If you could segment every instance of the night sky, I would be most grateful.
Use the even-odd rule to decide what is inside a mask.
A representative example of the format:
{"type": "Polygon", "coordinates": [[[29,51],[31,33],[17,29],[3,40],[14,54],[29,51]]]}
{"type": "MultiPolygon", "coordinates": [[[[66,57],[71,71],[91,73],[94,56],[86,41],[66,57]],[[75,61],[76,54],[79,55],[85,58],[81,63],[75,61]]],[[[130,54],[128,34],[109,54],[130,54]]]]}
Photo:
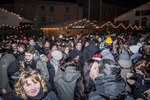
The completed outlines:
{"type": "MultiPolygon", "coordinates": [[[[104,0],[102,1],[107,2],[115,4],[127,6],[132,7],[136,7],[148,2],[150,2],[150,0],[104,0]]],[[[55,1],[66,2],[77,3],[77,1],[80,1],[80,3],[84,3],[84,0],[45,0],[46,1],[55,1]]],[[[3,3],[9,3],[15,1],[13,0],[0,0],[1,5],[3,3]]],[[[44,1],[44,0],[43,0],[43,1],[44,1]]]]}

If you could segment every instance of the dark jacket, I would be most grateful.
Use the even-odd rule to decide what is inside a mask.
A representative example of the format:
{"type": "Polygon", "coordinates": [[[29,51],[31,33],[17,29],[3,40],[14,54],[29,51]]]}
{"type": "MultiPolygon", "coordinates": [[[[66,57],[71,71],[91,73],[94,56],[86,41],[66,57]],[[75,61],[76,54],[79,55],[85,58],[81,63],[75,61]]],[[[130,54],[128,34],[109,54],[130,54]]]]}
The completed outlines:
{"type": "Polygon", "coordinates": [[[1,89],[6,89],[8,93],[9,92],[11,91],[11,89],[9,84],[9,80],[7,74],[7,69],[10,63],[15,60],[15,58],[13,54],[6,54],[0,58],[0,82],[1,80],[0,85],[0,91],[1,93],[1,89]]]}
{"type": "MultiPolygon", "coordinates": [[[[14,60],[14,61],[10,63],[7,69],[7,72],[9,80],[10,85],[13,89],[13,86],[19,77],[20,71],[20,62],[18,60],[14,60]]],[[[32,63],[25,63],[27,62],[24,63],[26,68],[28,67],[29,68],[30,67],[32,69],[36,69],[36,61],[32,61],[32,63]]]]}
{"type": "Polygon", "coordinates": [[[74,100],[88,100],[88,94],[94,91],[95,91],[95,86],[93,85],[95,85],[93,81],[91,79],[89,83],[90,84],[85,84],[85,82],[84,84],[85,80],[83,80],[82,75],[78,80],[77,78],[76,85],[74,95],[74,100]]]}
{"type": "Polygon", "coordinates": [[[39,92],[41,93],[37,96],[35,97],[28,97],[28,99],[26,100],[58,100],[58,98],[54,92],[52,90],[51,92],[45,93],[41,92],[43,93],[39,92]]]}
{"type": "Polygon", "coordinates": [[[83,60],[84,62],[90,59],[92,59],[94,53],[98,50],[100,49],[94,44],[92,44],[88,46],[83,49],[83,56],[82,54],[83,60]]]}
{"type": "Polygon", "coordinates": [[[20,61],[24,61],[25,53],[26,52],[21,52],[23,53],[19,53],[17,56],[17,60],[20,61]]]}
{"type": "Polygon", "coordinates": [[[143,97],[143,92],[149,89],[150,89],[150,75],[149,75],[144,78],[144,77],[145,76],[141,75],[135,73],[134,72],[133,77],[131,77],[134,81],[135,79],[135,83],[133,84],[134,86],[133,94],[134,98],[141,98],[145,99],[144,95],[143,97]]]}
{"type": "Polygon", "coordinates": [[[95,81],[95,85],[96,91],[89,94],[89,100],[134,100],[131,98],[127,95],[126,86],[125,82],[123,80],[120,75],[116,76],[112,75],[108,75],[104,76],[101,76],[96,78],[95,81]]]}
{"type": "Polygon", "coordinates": [[[56,95],[58,95],[57,91],[54,85],[54,81],[55,71],[54,67],[50,62],[49,60],[47,63],[47,66],[49,74],[49,81],[52,87],[52,89],[51,90],[55,92],[56,95]]]}

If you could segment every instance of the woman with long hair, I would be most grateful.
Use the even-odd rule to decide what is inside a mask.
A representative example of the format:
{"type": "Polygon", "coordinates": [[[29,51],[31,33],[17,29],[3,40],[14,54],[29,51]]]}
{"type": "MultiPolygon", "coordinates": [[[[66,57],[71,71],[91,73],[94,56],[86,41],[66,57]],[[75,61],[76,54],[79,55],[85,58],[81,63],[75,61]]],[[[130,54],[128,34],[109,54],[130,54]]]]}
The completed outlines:
{"type": "Polygon", "coordinates": [[[108,59],[104,59],[100,61],[99,62],[98,67],[95,67],[95,70],[90,70],[90,74],[89,74],[91,78],[94,82],[95,83],[95,87],[96,91],[90,93],[89,96],[88,100],[132,100],[134,99],[129,96],[128,96],[126,88],[126,84],[122,77],[121,77],[120,73],[121,69],[119,65],[112,60],[108,59]]]}
{"type": "Polygon", "coordinates": [[[48,91],[49,89],[47,87],[45,80],[45,78],[35,70],[28,70],[30,71],[26,71],[22,72],[19,78],[19,79],[15,85],[14,88],[17,95],[24,100],[58,100],[56,94],[54,92],[50,91],[48,91]]]}
{"type": "Polygon", "coordinates": [[[89,60],[85,63],[83,70],[81,74],[81,77],[77,80],[76,85],[74,96],[74,100],[87,100],[88,96],[88,95],[90,92],[95,90],[94,85],[94,83],[91,79],[89,75],[91,69],[95,69],[96,66],[98,66],[98,62],[95,60],[91,60],[93,59],[89,60]]]}

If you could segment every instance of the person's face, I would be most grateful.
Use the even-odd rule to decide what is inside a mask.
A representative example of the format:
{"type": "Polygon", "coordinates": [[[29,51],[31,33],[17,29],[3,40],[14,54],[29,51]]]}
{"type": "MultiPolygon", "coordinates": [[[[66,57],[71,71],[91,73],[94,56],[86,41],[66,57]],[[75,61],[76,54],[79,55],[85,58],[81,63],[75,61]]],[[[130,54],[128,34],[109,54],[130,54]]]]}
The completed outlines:
{"type": "Polygon", "coordinates": [[[98,41],[101,42],[102,40],[101,36],[100,38],[99,36],[98,41]]]}
{"type": "Polygon", "coordinates": [[[30,62],[31,61],[34,59],[34,54],[29,53],[25,52],[25,57],[26,61],[30,62]]]}
{"type": "Polygon", "coordinates": [[[98,69],[99,64],[96,62],[94,62],[90,70],[90,71],[89,75],[92,80],[93,80],[100,75],[99,72],[99,67],[98,69]]]}
{"type": "Polygon", "coordinates": [[[58,46],[53,46],[51,50],[52,51],[59,49],[56,47],[58,46]]]}
{"type": "Polygon", "coordinates": [[[19,52],[23,52],[24,50],[22,47],[18,46],[17,48],[19,52]]]}
{"type": "Polygon", "coordinates": [[[66,47],[64,52],[67,54],[69,53],[69,47],[66,47]]]}
{"type": "Polygon", "coordinates": [[[23,86],[24,91],[27,96],[33,97],[37,96],[40,90],[41,86],[40,87],[40,82],[39,82],[34,79],[28,78],[27,80],[27,84],[26,82],[23,86]]]}
{"type": "Polygon", "coordinates": [[[13,49],[16,49],[17,47],[17,43],[16,45],[15,43],[11,45],[13,49]]]}
{"type": "Polygon", "coordinates": [[[32,38],[29,42],[30,45],[34,45],[34,43],[35,43],[33,39],[32,38]]]}
{"type": "Polygon", "coordinates": [[[87,41],[85,44],[85,46],[86,48],[89,44],[87,41]]]}
{"type": "Polygon", "coordinates": [[[77,43],[76,45],[76,49],[80,51],[82,48],[82,44],[81,43],[77,43]]]}
{"type": "Polygon", "coordinates": [[[45,43],[45,47],[50,47],[50,43],[46,41],[45,43]]]}

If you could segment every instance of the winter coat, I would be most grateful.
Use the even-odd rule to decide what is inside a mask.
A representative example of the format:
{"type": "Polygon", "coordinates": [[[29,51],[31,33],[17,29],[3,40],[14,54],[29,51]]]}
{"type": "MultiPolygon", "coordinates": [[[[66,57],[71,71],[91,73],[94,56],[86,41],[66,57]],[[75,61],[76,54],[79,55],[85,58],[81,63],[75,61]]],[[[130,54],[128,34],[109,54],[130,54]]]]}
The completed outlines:
{"type": "Polygon", "coordinates": [[[129,78],[135,80],[135,83],[133,84],[134,88],[133,93],[134,98],[144,98],[142,99],[146,98],[143,96],[143,92],[149,89],[150,89],[150,75],[149,75],[144,78],[144,76],[139,74],[133,73],[133,76],[129,78]]]}
{"type": "Polygon", "coordinates": [[[132,62],[134,64],[139,61],[142,55],[141,56],[138,52],[133,54],[130,56],[130,59],[132,62]]]}
{"type": "Polygon", "coordinates": [[[1,96],[0,95],[0,100],[3,100],[1,96]]]}
{"type": "MultiPolygon", "coordinates": [[[[17,60],[13,60],[15,61],[12,61],[9,65],[7,69],[8,79],[9,77],[9,82],[12,88],[13,86],[18,79],[19,78],[20,70],[20,62],[17,60]]],[[[34,59],[31,63],[25,62],[24,63],[25,66],[27,70],[30,69],[36,69],[36,62],[34,59]]]]}
{"type": "Polygon", "coordinates": [[[41,56],[40,54],[40,58],[41,59],[37,60],[36,65],[36,69],[40,71],[41,75],[43,75],[47,82],[48,80],[49,82],[49,73],[48,69],[47,65],[48,67],[47,61],[48,63],[48,57],[47,59],[46,55],[42,54],[41,56]]]}
{"type": "Polygon", "coordinates": [[[20,78],[18,77],[19,75],[20,64],[18,60],[14,60],[16,61],[11,62],[8,67],[7,70],[8,77],[9,79],[9,83],[12,88],[13,88],[14,85],[17,80],[16,79],[20,78]],[[17,72],[18,72],[18,73],[17,74],[17,72]]]}
{"type": "Polygon", "coordinates": [[[39,94],[39,95],[35,97],[29,98],[26,100],[58,100],[58,98],[54,92],[52,91],[51,91],[47,93],[43,93],[43,92],[39,94]]]}
{"type": "Polygon", "coordinates": [[[58,94],[56,89],[54,85],[54,81],[55,73],[55,69],[53,65],[53,63],[52,65],[50,61],[49,60],[47,64],[49,75],[49,83],[50,81],[52,88],[52,92],[53,90],[56,94],[57,95],[58,94]]]}
{"type": "MultiPolygon", "coordinates": [[[[74,91],[74,100],[88,100],[88,94],[92,92],[95,91],[95,84],[94,84],[93,80],[90,80],[90,82],[89,82],[88,86],[85,86],[84,82],[85,82],[85,80],[83,80],[82,76],[79,79],[77,79],[77,81],[76,81],[76,87],[75,87],[75,91],[74,91]],[[81,94],[82,91],[82,94],[81,94]]],[[[86,84],[87,85],[87,84],[86,84]]]]}
{"type": "Polygon", "coordinates": [[[57,75],[55,78],[54,83],[55,81],[55,86],[58,92],[58,94],[59,100],[74,100],[74,92],[76,84],[76,80],[80,77],[81,73],[80,75],[80,71],[76,70],[74,66],[68,66],[63,73],[61,72],[58,74],[57,75]]]}
{"type": "Polygon", "coordinates": [[[83,69],[84,64],[83,55],[83,51],[81,49],[80,51],[75,48],[75,49],[70,52],[76,52],[79,57],[79,61],[78,59],[79,65],[79,70],[82,71],[83,69]]]}
{"type": "MultiPolygon", "coordinates": [[[[121,77],[126,81],[124,82],[128,81],[126,79],[126,74],[131,72],[132,62],[131,60],[125,60],[121,59],[119,60],[118,61],[119,65],[120,63],[121,69],[121,77]]],[[[126,87],[129,92],[131,92],[131,89],[129,85],[127,83],[126,87]]]]}
{"type": "Polygon", "coordinates": [[[89,100],[133,100],[133,99],[127,96],[126,85],[124,81],[123,80],[120,75],[114,76],[116,75],[108,75],[104,76],[100,76],[95,79],[95,85],[96,91],[89,94],[89,100]]]}
{"type": "Polygon", "coordinates": [[[112,54],[109,49],[103,49],[101,53],[102,57],[102,59],[109,59],[115,61],[115,59],[113,55],[112,54]]]}
{"type": "Polygon", "coordinates": [[[0,59],[0,91],[2,89],[6,89],[8,93],[9,91],[10,93],[11,89],[9,84],[9,80],[7,74],[7,69],[10,63],[15,60],[15,58],[13,54],[6,54],[1,58],[0,59]]]}
{"type": "Polygon", "coordinates": [[[26,52],[21,52],[23,53],[19,53],[17,56],[17,60],[20,61],[24,61],[25,53],[26,52]]]}
{"type": "Polygon", "coordinates": [[[131,72],[132,62],[131,60],[125,60],[121,59],[119,60],[118,61],[119,65],[120,63],[121,69],[121,76],[125,81],[126,79],[126,74],[131,72]]]}

